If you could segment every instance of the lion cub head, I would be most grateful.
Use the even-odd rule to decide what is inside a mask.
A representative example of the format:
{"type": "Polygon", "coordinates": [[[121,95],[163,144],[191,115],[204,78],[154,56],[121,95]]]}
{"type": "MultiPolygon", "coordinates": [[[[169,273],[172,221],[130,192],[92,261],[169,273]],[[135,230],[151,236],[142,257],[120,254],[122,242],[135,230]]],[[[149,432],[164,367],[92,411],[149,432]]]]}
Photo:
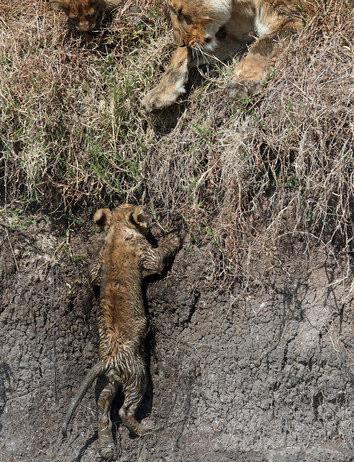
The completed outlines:
{"type": "Polygon", "coordinates": [[[172,23],[176,40],[178,44],[208,51],[213,51],[217,45],[217,34],[224,24],[231,18],[232,0],[168,0],[168,4],[172,23]]]}
{"type": "Polygon", "coordinates": [[[117,225],[121,228],[123,227],[127,229],[133,230],[145,235],[149,233],[151,225],[151,221],[150,218],[142,208],[142,207],[129,204],[124,204],[112,210],[105,208],[98,209],[95,213],[93,219],[94,223],[108,231],[113,226],[117,225]]]}
{"type": "Polygon", "coordinates": [[[82,32],[92,31],[98,24],[102,16],[105,6],[104,0],[51,0],[50,3],[59,9],[65,12],[68,18],[69,23],[75,28],[82,32]]]}

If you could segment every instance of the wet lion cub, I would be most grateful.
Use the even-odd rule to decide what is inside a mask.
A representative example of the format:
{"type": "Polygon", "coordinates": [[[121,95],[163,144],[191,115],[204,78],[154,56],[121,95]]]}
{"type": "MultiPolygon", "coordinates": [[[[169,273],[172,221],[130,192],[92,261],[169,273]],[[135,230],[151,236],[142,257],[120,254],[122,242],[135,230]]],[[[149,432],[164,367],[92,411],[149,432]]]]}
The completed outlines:
{"type": "Polygon", "coordinates": [[[112,402],[118,387],[122,386],[124,401],[118,413],[123,423],[133,434],[142,435],[152,428],[145,423],[136,421],[135,414],[144,394],[146,385],[146,371],[144,347],[147,325],[143,302],[142,281],[145,276],[162,273],[167,258],[176,252],[180,245],[180,238],[174,235],[169,235],[161,239],[158,247],[152,247],[146,237],[149,232],[149,218],[140,207],[128,204],[124,204],[112,211],[106,208],[97,210],[94,216],[94,222],[106,231],[105,241],[100,255],[101,273],[99,332],[99,352],[100,360],[86,375],[76,396],[70,406],[63,429],[64,436],[70,421],[80,401],[89,387],[98,375],[104,375],[108,381],[101,393],[98,402],[99,411],[98,432],[100,451],[102,457],[109,459],[114,455],[114,444],[111,429],[110,411],[112,402]]]}
{"type": "Polygon", "coordinates": [[[304,13],[313,11],[314,1],[304,0],[168,0],[169,9],[175,37],[179,47],[175,52],[158,86],[148,93],[143,100],[143,104],[148,111],[165,107],[174,103],[180,95],[185,92],[185,84],[188,79],[188,72],[190,68],[208,62],[211,57],[222,60],[236,55],[245,45],[249,44],[248,52],[236,65],[230,86],[233,94],[243,97],[253,91],[257,85],[265,79],[268,69],[282,46],[277,46],[279,39],[301,29],[304,24],[304,13]]]}

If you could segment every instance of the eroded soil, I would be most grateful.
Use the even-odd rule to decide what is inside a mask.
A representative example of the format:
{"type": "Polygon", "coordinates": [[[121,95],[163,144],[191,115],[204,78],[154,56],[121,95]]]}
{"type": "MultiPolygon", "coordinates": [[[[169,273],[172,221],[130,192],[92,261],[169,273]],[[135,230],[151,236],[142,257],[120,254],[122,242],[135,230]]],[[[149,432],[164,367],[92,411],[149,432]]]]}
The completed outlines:
{"type": "MultiPolygon", "coordinates": [[[[354,460],[350,417],[351,380],[350,363],[354,353],[350,349],[353,343],[353,294],[349,294],[347,280],[341,281],[340,271],[323,258],[310,266],[303,255],[286,256],[266,289],[252,287],[229,290],[212,281],[213,264],[208,250],[187,244],[178,255],[171,270],[165,278],[150,284],[147,291],[148,309],[151,328],[149,343],[152,389],[146,405],[160,430],[144,439],[131,438],[116,418],[117,460],[124,462],[262,462],[348,462],[354,460]]],[[[1,289],[0,322],[1,353],[0,368],[0,462],[90,462],[98,459],[95,426],[97,386],[87,393],[74,420],[70,437],[62,443],[60,436],[60,426],[71,398],[86,371],[97,359],[97,339],[96,319],[98,300],[88,281],[88,261],[92,261],[98,244],[95,234],[90,230],[65,237],[52,230],[46,219],[39,217],[24,230],[13,230],[11,225],[0,227],[1,239],[0,271],[1,289]]]]}

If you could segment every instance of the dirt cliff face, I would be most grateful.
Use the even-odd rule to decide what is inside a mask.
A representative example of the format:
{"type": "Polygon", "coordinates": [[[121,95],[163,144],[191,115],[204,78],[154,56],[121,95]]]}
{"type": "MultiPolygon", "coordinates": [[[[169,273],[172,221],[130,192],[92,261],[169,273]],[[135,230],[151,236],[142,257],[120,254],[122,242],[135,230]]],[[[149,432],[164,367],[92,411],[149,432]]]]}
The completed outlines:
{"type": "MultiPolygon", "coordinates": [[[[156,422],[157,432],[142,439],[131,438],[116,418],[117,460],[147,462],[256,462],[260,461],[277,462],[348,462],[354,459],[350,420],[351,374],[349,369],[352,340],[352,294],[338,269],[322,256],[310,265],[302,254],[286,257],[266,287],[244,286],[226,289],[212,278],[213,264],[209,251],[187,244],[178,255],[166,278],[151,283],[147,288],[148,313],[151,328],[148,343],[152,387],[141,412],[146,413],[151,407],[151,416],[156,422]]],[[[98,244],[91,234],[77,233],[68,241],[51,231],[47,221],[39,218],[24,231],[1,226],[0,276],[1,284],[0,326],[1,349],[0,372],[0,462],[97,461],[96,408],[95,400],[101,384],[87,393],[74,420],[71,436],[62,443],[60,435],[60,427],[70,400],[87,370],[97,359],[97,336],[96,319],[98,300],[88,281],[88,261],[92,260],[98,244]]]]}

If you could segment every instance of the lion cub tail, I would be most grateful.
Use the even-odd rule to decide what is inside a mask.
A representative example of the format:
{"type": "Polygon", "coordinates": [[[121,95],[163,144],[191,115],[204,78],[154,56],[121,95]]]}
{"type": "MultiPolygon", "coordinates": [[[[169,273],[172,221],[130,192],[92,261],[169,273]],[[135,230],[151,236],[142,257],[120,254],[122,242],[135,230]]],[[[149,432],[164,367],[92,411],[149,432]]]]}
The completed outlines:
{"type": "Polygon", "coordinates": [[[67,430],[70,422],[76,409],[81,401],[86,392],[98,375],[102,374],[106,368],[104,362],[99,362],[90,369],[87,373],[80,387],[78,392],[74,398],[73,398],[67,413],[65,421],[62,427],[62,435],[65,437],[67,434],[67,430]]]}

